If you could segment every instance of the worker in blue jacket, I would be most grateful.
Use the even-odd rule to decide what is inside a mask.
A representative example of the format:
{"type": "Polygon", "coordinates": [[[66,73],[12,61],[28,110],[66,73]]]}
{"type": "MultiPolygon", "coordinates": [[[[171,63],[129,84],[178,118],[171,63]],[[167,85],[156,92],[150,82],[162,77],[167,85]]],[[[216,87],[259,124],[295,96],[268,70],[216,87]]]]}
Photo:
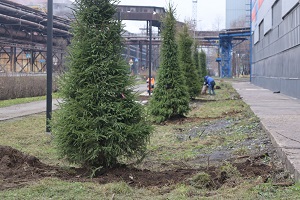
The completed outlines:
{"type": "Polygon", "coordinates": [[[208,87],[210,96],[211,95],[215,95],[214,89],[215,83],[214,79],[212,77],[206,76],[204,78],[204,85],[205,83],[208,87]]]}

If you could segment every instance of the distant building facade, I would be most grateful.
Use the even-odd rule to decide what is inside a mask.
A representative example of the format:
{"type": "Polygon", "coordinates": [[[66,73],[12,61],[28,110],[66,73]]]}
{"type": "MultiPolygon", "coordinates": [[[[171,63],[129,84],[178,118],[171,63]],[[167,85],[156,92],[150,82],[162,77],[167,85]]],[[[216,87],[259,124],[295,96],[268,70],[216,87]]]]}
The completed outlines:
{"type": "Polygon", "coordinates": [[[300,98],[300,6],[298,0],[253,0],[252,13],[253,48],[251,82],[257,85],[274,91],[278,91],[292,97],[300,98]]]}
{"type": "Polygon", "coordinates": [[[250,11],[250,0],[226,0],[226,29],[228,29],[238,27],[243,27],[250,26],[250,11]]]}

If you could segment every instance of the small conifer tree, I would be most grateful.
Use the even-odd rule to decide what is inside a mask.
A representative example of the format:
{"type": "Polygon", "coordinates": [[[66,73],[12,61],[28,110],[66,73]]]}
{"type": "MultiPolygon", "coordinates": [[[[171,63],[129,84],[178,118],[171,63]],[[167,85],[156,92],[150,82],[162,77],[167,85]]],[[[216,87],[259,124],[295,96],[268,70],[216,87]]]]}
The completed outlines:
{"type": "Polygon", "coordinates": [[[183,69],[183,70],[185,77],[186,84],[188,88],[189,95],[191,99],[195,98],[199,94],[201,90],[200,79],[198,78],[197,71],[195,65],[195,64],[192,59],[192,50],[193,40],[190,35],[188,29],[187,25],[186,24],[183,28],[182,32],[179,33],[179,37],[178,41],[179,45],[179,59],[180,65],[183,69]]]}
{"type": "Polygon", "coordinates": [[[178,49],[175,37],[176,31],[176,21],[174,15],[174,10],[170,4],[163,22],[162,38],[161,57],[161,64],[158,73],[157,83],[152,96],[150,102],[149,110],[152,115],[155,122],[161,122],[171,118],[178,117],[182,117],[189,112],[189,96],[187,88],[185,82],[184,75],[182,69],[179,65],[178,56],[178,49]]]}
{"type": "Polygon", "coordinates": [[[52,130],[60,155],[65,157],[71,162],[87,167],[110,167],[118,163],[118,159],[122,157],[143,156],[152,128],[145,120],[143,114],[143,110],[141,105],[135,101],[136,97],[132,89],[134,81],[129,75],[128,67],[121,55],[122,47],[122,39],[121,34],[123,30],[120,20],[115,19],[116,7],[117,0],[76,0],[74,10],[76,19],[72,27],[73,37],[70,47],[70,53],[68,65],[68,70],[62,78],[60,85],[60,92],[63,100],[58,111],[54,113],[52,124],[52,130]]]}
{"type": "Polygon", "coordinates": [[[202,84],[203,77],[201,75],[200,62],[199,55],[198,46],[196,42],[194,42],[193,49],[193,61],[196,69],[197,75],[200,81],[200,84],[202,84]]]}
{"type": "Polygon", "coordinates": [[[203,81],[204,81],[204,77],[207,75],[208,75],[206,63],[206,54],[202,49],[199,54],[199,58],[200,62],[199,60],[200,66],[200,73],[203,81]]]}

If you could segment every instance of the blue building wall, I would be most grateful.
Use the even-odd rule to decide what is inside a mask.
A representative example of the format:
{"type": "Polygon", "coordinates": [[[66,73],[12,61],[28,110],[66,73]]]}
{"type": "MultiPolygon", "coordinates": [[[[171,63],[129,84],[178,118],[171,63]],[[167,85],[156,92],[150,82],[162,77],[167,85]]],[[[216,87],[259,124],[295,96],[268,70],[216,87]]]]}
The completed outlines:
{"type": "Polygon", "coordinates": [[[289,96],[300,98],[300,16],[300,6],[297,0],[289,0],[288,4],[286,0],[269,0],[261,1],[261,5],[255,5],[256,0],[253,6],[253,13],[256,12],[252,22],[253,38],[254,43],[253,45],[252,70],[251,77],[252,83],[257,85],[274,91],[278,91],[289,96]]]}

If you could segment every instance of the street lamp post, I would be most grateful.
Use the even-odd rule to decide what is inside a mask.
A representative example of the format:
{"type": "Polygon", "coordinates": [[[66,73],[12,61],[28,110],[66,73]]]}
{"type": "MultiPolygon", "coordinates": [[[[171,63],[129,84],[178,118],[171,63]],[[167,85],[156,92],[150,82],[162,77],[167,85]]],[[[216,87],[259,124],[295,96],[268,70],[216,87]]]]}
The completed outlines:
{"type": "Polygon", "coordinates": [[[149,97],[151,94],[151,72],[152,62],[151,64],[152,60],[152,20],[150,20],[149,23],[149,79],[148,83],[149,97]]]}
{"type": "Polygon", "coordinates": [[[53,63],[52,56],[53,46],[52,42],[53,34],[53,0],[48,0],[47,17],[47,84],[46,111],[46,132],[49,133],[51,132],[50,123],[52,111],[52,81],[53,63]]]}

